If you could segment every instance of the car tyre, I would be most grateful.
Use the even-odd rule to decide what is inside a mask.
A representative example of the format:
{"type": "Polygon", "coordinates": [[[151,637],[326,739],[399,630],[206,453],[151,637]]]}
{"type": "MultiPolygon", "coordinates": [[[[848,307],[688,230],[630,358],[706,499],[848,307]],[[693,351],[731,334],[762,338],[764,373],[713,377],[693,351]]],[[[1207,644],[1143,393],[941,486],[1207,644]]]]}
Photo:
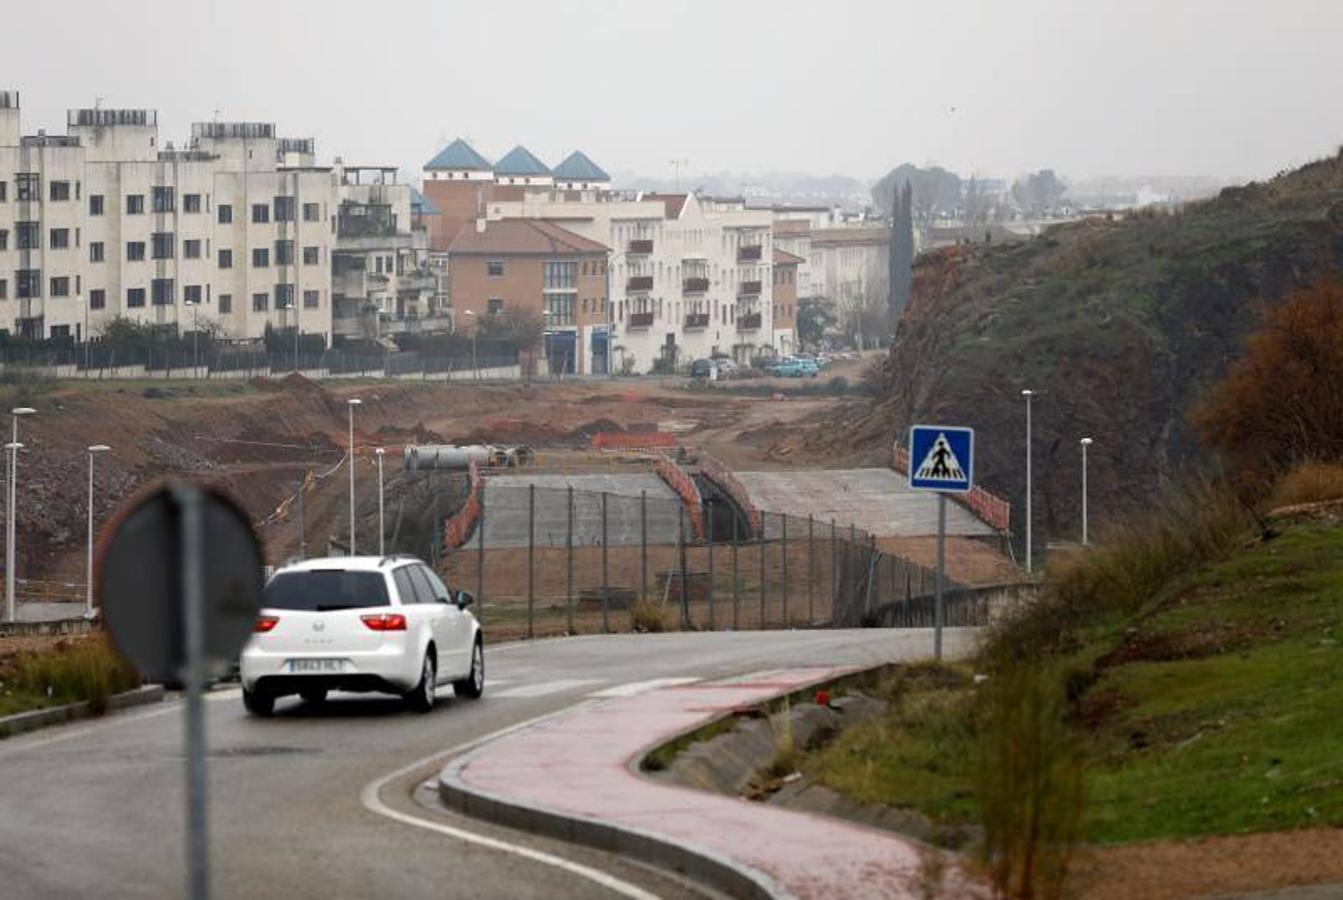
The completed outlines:
{"type": "Polygon", "coordinates": [[[245,709],[253,715],[261,717],[268,717],[272,715],[276,697],[272,694],[263,690],[256,690],[250,691],[243,688],[243,701],[245,709]]]}
{"type": "Polygon", "coordinates": [[[454,691],[456,696],[468,699],[478,699],[483,695],[485,673],[484,669],[483,646],[482,642],[478,640],[473,644],[472,657],[472,666],[467,678],[453,683],[454,691]]]}
{"type": "Polygon", "coordinates": [[[311,688],[300,691],[300,697],[306,703],[313,705],[317,705],[322,703],[326,700],[328,693],[328,689],[324,687],[318,688],[311,688]]]}
{"type": "Polygon", "coordinates": [[[435,700],[436,676],[436,662],[432,650],[426,652],[422,667],[420,680],[414,688],[405,695],[406,703],[412,710],[423,713],[428,713],[433,708],[435,700]]]}

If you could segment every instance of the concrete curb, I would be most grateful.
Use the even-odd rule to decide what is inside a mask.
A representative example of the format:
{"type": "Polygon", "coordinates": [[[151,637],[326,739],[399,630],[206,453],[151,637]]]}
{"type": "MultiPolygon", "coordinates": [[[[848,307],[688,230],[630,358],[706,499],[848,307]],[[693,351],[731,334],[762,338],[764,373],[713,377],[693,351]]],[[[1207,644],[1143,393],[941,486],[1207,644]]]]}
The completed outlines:
{"type": "MultiPolygon", "coordinates": [[[[553,811],[466,786],[460,772],[476,754],[486,751],[487,743],[449,762],[438,776],[438,792],[445,805],[459,813],[532,833],[634,858],[652,865],[674,871],[733,897],[768,900],[793,896],[764,873],[703,848],[684,845],[639,829],[614,824],[583,815],[553,811]]],[[[726,712],[677,735],[663,736],[638,752],[627,764],[628,770],[639,775],[639,764],[652,752],[733,712],[726,712]]],[[[838,676],[830,675],[769,697],[765,702],[811,690],[821,685],[851,678],[865,670],[849,670],[838,676]]]]}
{"type": "MultiPolygon", "coordinates": [[[[0,718],[0,740],[44,727],[92,717],[88,700],[75,703],[21,712],[0,718]]],[[[108,703],[108,712],[151,703],[161,702],[166,695],[162,685],[153,684],[110,696],[108,703]]]]}
{"type": "Polygon", "coordinates": [[[92,620],[79,617],[31,622],[21,621],[0,623],[0,637],[15,636],[69,635],[87,634],[101,629],[101,621],[97,619],[92,620]]]}

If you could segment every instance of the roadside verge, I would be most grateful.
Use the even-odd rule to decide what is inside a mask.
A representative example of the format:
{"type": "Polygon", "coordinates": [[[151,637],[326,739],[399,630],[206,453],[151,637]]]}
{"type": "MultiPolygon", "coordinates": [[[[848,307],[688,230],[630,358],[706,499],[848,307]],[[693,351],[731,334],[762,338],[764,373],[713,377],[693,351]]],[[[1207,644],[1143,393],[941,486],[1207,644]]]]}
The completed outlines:
{"type": "MultiPolygon", "coordinates": [[[[94,715],[89,701],[80,701],[73,703],[25,711],[0,718],[0,740],[47,726],[88,718],[94,715]]],[[[145,686],[110,696],[107,701],[107,713],[131,707],[163,701],[165,695],[164,686],[155,684],[145,686]]]]}

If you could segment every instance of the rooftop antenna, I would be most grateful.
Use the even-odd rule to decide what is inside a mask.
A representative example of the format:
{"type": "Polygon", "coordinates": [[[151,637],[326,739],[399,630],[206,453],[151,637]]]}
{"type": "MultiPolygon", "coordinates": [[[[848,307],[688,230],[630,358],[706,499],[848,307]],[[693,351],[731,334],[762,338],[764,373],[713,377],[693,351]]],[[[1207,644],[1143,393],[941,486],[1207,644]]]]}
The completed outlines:
{"type": "Polygon", "coordinates": [[[689,165],[689,159],[672,159],[669,164],[674,168],[675,175],[674,178],[675,190],[679,193],[680,183],[680,173],[682,168],[689,165]]]}

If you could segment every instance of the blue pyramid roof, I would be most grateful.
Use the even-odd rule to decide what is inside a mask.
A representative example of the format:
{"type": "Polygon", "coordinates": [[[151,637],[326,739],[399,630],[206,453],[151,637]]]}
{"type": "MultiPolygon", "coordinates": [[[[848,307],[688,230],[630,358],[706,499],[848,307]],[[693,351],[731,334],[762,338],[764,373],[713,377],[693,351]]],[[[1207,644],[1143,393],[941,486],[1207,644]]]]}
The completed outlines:
{"type": "Polygon", "coordinates": [[[423,167],[427,170],[466,170],[487,171],[491,168],[490,163],[462,139],[458,138],[449,144],[423,167]]]}
{"type": "Polygon", "coordinates": [[[551,170],[534,155],[522,145],[518,145],[496,163],[494,169],[495,175],[518,176],[551,176],[551,170]]]}
{"type": "Polygon", "coordinates": [[[609,175],[581,151],[573,151],[554,170],[554,176],[559,180],[564,181],[587,182],[610,181],[609,175]]]}
{"type": "Polygon", "coordinates": [[[442,211],[422,193],[412,185],[410,188],[410,205],[413,213],[420,215],[439,215],[442,211]]]}

